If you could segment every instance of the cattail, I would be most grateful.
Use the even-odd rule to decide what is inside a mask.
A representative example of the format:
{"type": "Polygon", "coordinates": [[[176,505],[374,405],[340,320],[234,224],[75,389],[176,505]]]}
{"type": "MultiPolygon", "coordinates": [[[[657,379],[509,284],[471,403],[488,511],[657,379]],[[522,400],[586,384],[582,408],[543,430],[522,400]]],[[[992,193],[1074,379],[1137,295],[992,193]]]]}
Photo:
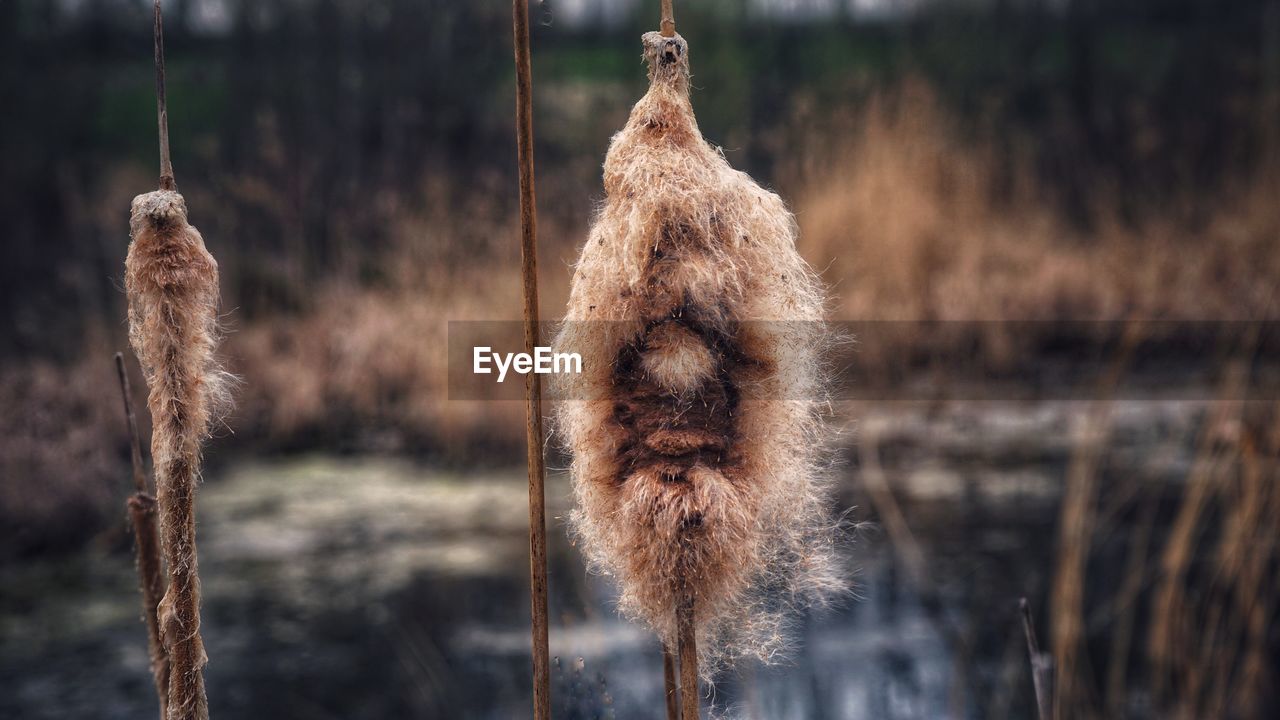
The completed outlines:
{"type": "Polygon", "coordinates": [[[782,623],[791,609],[830,597],[844,588],[834,563],[834,533],[823,500],[825,493],[821,409],[826,407],[821,361],[827,339],[821,283],[795,250],[796,222],[779,197],[736,170],[701,136],[690,104],[687,43],[673,31],[668,37],[653,31],[642,38],[651,86],[611,144],[604,166],[605,203],[592,228],[577,265],[559,346],[582,355],[582,374],[565,376],[558,422],[573,457],[572,474],[577,505],[570,522],[592,567],[618,579],[621,611],[650,625],[669,648],[677,646],[677,610],[692,608],[703,676],[725,661],[748,655],[768,661],[786,646],[782,623]]]}
{"type": "Polygon", "coordinates": [[[162,638],[170,663],[169,714],[171,720],[208,717],[202,674],[206,658],[200,634],[199,595],[195,532],[195,491],[199,475],[201,446],[208,433],[213,411],[225,394],[224,375],[214,360],[218,298],[218,267],[197,230],[188,224],[184,200],[176,191],[162,190],[135,197],[132,207],[131,242],[126,263],[126,286],[129,302],[130,341],[140,361],[150,390],[148,403],[153,419],[152,452],[160,514],[160,535],[170,583],[158,609],[162,638]]]}
{"type": "Polygon", "coordinates": [[[155,2],[157,93],[161,156],[161,190],[137,196],[132,203],[130,224],[131,238],[126,265],[130,341],[142,367],[149,388],[148,405],[153,419],[152,452],[159,510],[161,544],[169,582],[158,609],[161,638],[169,661],[168,714],[169,720],[203,720],[209,716],[202,672],[207,660],[200,632],[200,593],[195,529],[195,494],[200,470],[201,448],[217,410],[227,395],[227,376],[214,360],[219,296],[217,263],[206,249],[200,233],[188,223],[186,203],[177,190],[169,157],[160,2],[155,2]]]}

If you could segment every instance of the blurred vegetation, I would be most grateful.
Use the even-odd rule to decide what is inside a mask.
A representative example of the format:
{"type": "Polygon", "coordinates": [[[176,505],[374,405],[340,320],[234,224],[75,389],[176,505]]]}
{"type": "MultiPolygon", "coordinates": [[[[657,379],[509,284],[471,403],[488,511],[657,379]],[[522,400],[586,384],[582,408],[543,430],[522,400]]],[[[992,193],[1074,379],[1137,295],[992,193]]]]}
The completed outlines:
{"type": "MultiPolygon", "coordinates": [[[[765,0],[722,0],[679,7],[679,29],[690,41],[698,122],[731,162],[782,192],[801,222],[801,251],[833,289],[837,319],[1251,319],[1274,316],[1280,241],[1280,1],[935,2],[881,15],[767,13],[765,0]]],[[[228,365],[246,380],[217,449],[397,451],[449,462],[516,462],[522,446],[518,404],[449,402],[445,385],[446,320],[516,318],[518,309],[510,7],[506,2],[425,0],[176,0],[166,4],[170,124],[178,186],[222,270],[228,365]]],[[[109,357],[126,346],[122,284],[129,200],[155,187],[157,174],[149,4],[140,0],[10,0],[0,4],[0,209],[6,235],[0,260],[0,438],[0,520],[13,553],[83,541],[117,511],[112,488],[129,458],[109,357]]],[[[637,36],[655,25],[656,9],[643,2],[611,21],[562,21],[549,0],[534,11],[535,122],[544,315],[554,318],[564,305],[571,264],[600,193],[600,165],[609,141],[646,85],[637,36]]],[[[962,338],[998,358],[1022,351],[1037,338],[962,338]]],[[[896,362],[902,347],[865,347],[868,364],[896,362]]]]}
{"type": "MultiPolygon", "coordinates": [[[[1100,201],[1126,222],[1183,211],[1183,198],[1219,191],[1274,154],[1276,96],[1280,87],[1280,25],[1275,3],[1146,0],[1045,2],[929,3],[923,9],[867,19],[840,12],[807,20],[759,12],[760,3],[728,0],[680,8],[680,27],[694,50],[696,105],[705,132],[742,168],[776,185],[795,180],[793,151],[806,138],[833,131],[833,118],[911,77],[931,85],[962,136],[990,141],[996,155],[988,190],[1012,198],[1023,167],[1033,168],[1039,197],[1079,227],[1096,224],[1100,201]]],[[[175,163],[195,221],[216,244],[238,320],[306,307],[305,281],[341,271],[362,284],[384,280],[378,253],[394,243],[398,218],[450,210],[506,217],[513,195],[509,6],[501,2],[286,0],[227,0],[211,20],[196,2],[172,2],[168,16],[169,80],[175,163]]],[[[118,283],[128,197],[151,186],[155,139],[148,4],[134,0],[11,0],[0,7],[0,91],[8,101],[0,134],[0,211],[7,220],[0,294],[0,355],[73,358],[93,327],[118,328],[123,303],[118,283]]],[[[644,83],[636,36],[653,24],[654,9],[640,2],[624,23],[557,23],[555,0],[534,9],[539,156],[548,221],[573,229],[584,224],[607,139],[644,83]]],[[[497,240],[438,249],[438,257],[487,252],[497,240]]]]}
{"type": "MultiPolygon", "coordinates": [[[[801,251],[833,288],[832,315],[840,320],[1275,319],[1280,264],[1280,0],[928,0],[878,14],[768,12],[789,3],[761,0],[677,3],[678,27],[693,48],[694,105],[704,133],[732,162],[783,193],[801,222],[801,251]]],[[[448,401],[445,385],[446,320],[518,317],[510,4],[496,0],[174,0],[166,3],[170,118],[177,182],[222,269],[228,365],[245,379],[236,412],[216,434],[213,464],[229,449],[401,452],[445,464],[518,464],[524,456],[520,404],[448,401]]],[[[78,549],[95,537],[122,549],[121,508],[129,453],[110,354],[125,347],[122,279],[130,198],[155,187],[157,172],[150,5],[142,0],[2,0],[0,17],[0,231],[0,561],[78,549]]],[[[1108,402],[1095,403],[1079,436],[1057,421],[1025,431],[1070,457],[1044,460],[1020,440],[1005,447],[1066,490],[1059,527],[1056,587],[1046,636],[1060,662],[1065,717],[1145,716],[1250,717],[1274,707],[1276,548],[1280,422],[1265,403],[1208,403],[1184,429],[1192,460],[1173,470],[1145,445],[1108,450],[1107,436],[1158,437],[1164,420],[1118,431],[1108,402]]],[[[656,26],[656,2],[631,2],[627,13],[566,20],[552,0],[534,8],[535,113],[544,315],[554,318],[563,306],[571,263],[600,192],[600,166],[609,140],[646,84],[637,36],[656,26]]],[[[911,468],[894,468],[903,440],[885,437],[883,467],[873,433],[865,429],[850,484],[881,467],[886,487],[900,489],[911,468]]],[[[954,424],[974,436],[954,457],[927,446],[918,457],[948,470],[1001,452],[967,408],[954,424]]],[[[1037,337],[1012,337],[996,322],[991,336],[954,341],[997,360],[1031,352],[1037,337]]],[[[860,347],[866,366],[902,364],[902,346],[860,347]]],[[[992,519],[964,513],[916,529],[986,528],[992,519]]],[[[964,631],[960,646],[999,641],[989,622],[964,631]]],[[[1251,357],[1242,357],[1234,395],[1248,397],[1251,357]]],[[[929,426],[922,437],[944,445],[952,435],[929,426]]],[[[966,567],[955,583],[982,590],[966,567]]],[[[1010,555],[1050,551],[1018,544],[1010,555]]],[[[1006,612],[975,593],[985,612],[1006,612]]],[[[938,338],[901,338],[926,348],[938,338]]]]}

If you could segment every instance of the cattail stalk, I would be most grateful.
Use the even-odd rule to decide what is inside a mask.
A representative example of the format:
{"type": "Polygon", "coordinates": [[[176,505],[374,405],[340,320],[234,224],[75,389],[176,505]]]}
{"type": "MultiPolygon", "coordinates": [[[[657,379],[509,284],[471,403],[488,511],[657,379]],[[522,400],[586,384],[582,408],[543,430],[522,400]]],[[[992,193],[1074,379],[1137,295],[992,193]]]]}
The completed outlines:
{"type": "Polygon", "coordinates": [[[667,720],[680,720],[679,713],[679,696],[676,675],[676,658],[668,644],[662,643],[664,694],[667,720]]]}
{"type": "Polygon", "coordinates": [[[160,158],[160,189],[176,191],[177,187],[171,160],[168,126],[162,16],[160,0],[154,0],[154,24],[153,28],[154,46],[154,57],[156,76],[157,112],[160,158]]]}
{"type": "Polygon", "coordinates": [[[156,483],[161,548],[168,573],[168,586],[158,606],[159,635],[169,662],[167,720],[204,720],[209,716],[202,668],[208,662],[200,632],[200,584],[197,562],[195,496],[200,471],[201,449],[219,405],[226,395],[225,377],[214,357],[217,334],[218,269],[199,232],[188,223],[185,201],[176,191],[168,155],[160,6],[157,0],[155,10],[158,117],[160,125],[162,163],[160,190],[137,196],[132,203],[130,223],[131,238],[126,265],[130,341],[142,367],[149,389],[148,404],[153,419],[152,454],[156,483]]]}
{"type": "Polygon", "coordinates": [[[161,638],[157,609],[164,592],[163,568],[161,562],[156,517],[157,500],[147,492],[147,482],[141,454],[141,445],[132,403],[132,394],[122,353],[116,352],[115,360],[131,444],[132,473],[135,491],[125,504],[134,530],[136,563],[143,603],[143,614],[148,633],[148,652],[152,674],[158,697],[161,720],[167,716],[169,674],[169,663],[161,638]]]}
{"type": "Polygon", "coordinates": [[[202,720],[208,717],[202,671],[207,660],[200,635],[199,594],[195,526],[195,495],[199,474],[201,445],[207,434],[214,405],[222,394],[222,375],[214,360],[218,282],[217,264],[208,252],[198,231],[187,223],[184,199],[174,191],[160,190],[134,199],[131,221],[132,240],[126,262],[126,286],[129,299],[130,339],[150,388],[148,403],[153,419],[152,454],[156,480],[161,542],[169,583],[158,610],[161,636],[171,667],[168,694],[168,720],[202,720]]]}
{"type": "MultiPolygon", "coordinates": [[[[692,599],[689,599],[689,612],[682,615],[680,610],[677,611],[677,629],[680,659],[680,675],[683,702],[683,720],[695,720],[698,716],[697,683],[697,661],[695,627],[693,620],[692,599]]],[[[664,684],[667,713],[669,720],[674,720],[676,716],[678,698],[676,692],[674,673],[674,662],[668,649],[664,646],[664,684]]],[[[670,38],[675,37],[675,25],[672,0],[661,0],[660,36],[670,38]]]]}
{"type": "MultiPolygon", "coordinates": [[[[547,596],[547,545],[546,538],[541,378],[537,373],[527,373],[525,378],[527,466],[529,500],[531,639],[534,712],[535,720],[550,720],[550,671],[547,596]]],[[[531,59],[527,0],[513,0],[513,32],[516,75],[516,127],[519,173],[524,334],[525,353],[533,355],[539,337],[536,241],[537,237],[532,115],[531,59]]]]}
{"type": "Polygon", "coordinates": [[[696,638],[695,611],[695,603],[693,597],[689,596],[677,606],[676,617],[680,671],[681,703],[682,707],[681,720],[700,720],[698,681],[698,654],[696,638]]]}

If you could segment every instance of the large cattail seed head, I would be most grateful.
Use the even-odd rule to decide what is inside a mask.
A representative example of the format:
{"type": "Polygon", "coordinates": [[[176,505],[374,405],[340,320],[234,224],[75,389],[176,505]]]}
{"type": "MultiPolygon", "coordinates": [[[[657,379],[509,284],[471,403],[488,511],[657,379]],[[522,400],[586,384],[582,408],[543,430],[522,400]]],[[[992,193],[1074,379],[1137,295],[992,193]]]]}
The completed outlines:
{"type": "Polygon", "coordinates": [[[605,203],[592,228],[575,271],[565,325],[556,343],[583,356],[583,373],[562,377],[564,396],[557,419],[573,458],[573,484],[578,505],[571,524],[591,565],[619,580],[622,611],[651,625],[668,643],[674,643],[676,606],[692,597],[704,670],[741,655],[772,659],[785,642],[780,629],[789,610],[839,593],[844,586],[835,565],[832,524],[826,511],[821,412],[825,404],[821,360],[828,338],[823,321],[823,291],[816,277],[795,250],[796,224],[780,198],[729,166],[722,154],[702,138],[688,97],[688,48],[683,38],[650,33],[642,38],[651,86],[612,141],[604,165],[605,203]]]}

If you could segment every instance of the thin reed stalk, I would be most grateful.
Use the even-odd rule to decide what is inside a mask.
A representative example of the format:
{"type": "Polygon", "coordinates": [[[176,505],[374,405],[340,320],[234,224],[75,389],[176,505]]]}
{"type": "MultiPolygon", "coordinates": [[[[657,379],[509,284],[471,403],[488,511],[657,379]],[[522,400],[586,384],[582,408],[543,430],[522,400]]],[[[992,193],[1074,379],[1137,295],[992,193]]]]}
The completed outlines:
{"type": "Polygon", "coordinates": [[[664,37],[674,37],[676,32],[676,28],[673,11],[673,0],[662,0],[661,5],[660,34],[664,37]]]}
{"type": "Polygon", "coordinates": [[[154,56],[156,79],[157,112],[160,160],[160,189],[165,190],[176,191],[177,187],[171,160],[168,125],[164,54],[161,0],[154,0],[154,56]]]}
{"type": "Polygon", "coordinates": [[[679,696],[676,675],[676,659],[675,655],[667,644],[663,642],[662,647],[663,665],[664,695],[667,720],[679,720],[679,696]]]}
{"type": "Polygon", "coordinates": [[[1051,696],[1052,672],[1052,662],[1041,652],[1028,600],[1024,596],[1019,603],[1021,616],[1028,652],[1029,661],[1032,672],[1033,686],[1039,720],[1053,720],[1053,708],[1051,696]]]}
{"type": "Polygon", "coordinates": [[[935,583],[924,551],[911,529],[893,493],[890,482],[883,470],[879,457],[880,431],[875,425],[868,425],[863,429],[858,448],[863,486],[890,540],[895,559],[919,596],[927,617],[947,643],[952,647],[956,673],[952,686],[951,704],[954,709],[962,706],[965,688],[961,678],[966,666],[965,659],[972,657],[972,640],[944,613],[940,590],[935,583]]]}
{"type": "Polygon", "coordinates": [[[1117,599],[1118,614],[1111,636],[1105,697],[1108,712],[1115,717],[1122,717],[1125,700],[1130,651],[1138,612],[1138,598],[1149,578],[1145,568],[1156,520],[1157,503],[1150,499],[1144,506],[1129,550],[1124,577],[1117,599]]]}
{"type": "MultiPolygon", "coordinates": [[[[550,669],[548,640],[545,502],[541,379],[538,373],[526,373],[526,433],[529,503],[531,639],[535,720],[550,720],[550,669]]],[[[513,27],[516,74],[516,128],[519,172],[524,333],[525,352],[532,355],[539,338],[537,271],[537,229],[532,117],[531,59],[527,0],[513,0],[513,27]]]]}
{"type": "MultiPolygon", "coordinates": [[[[1203,528],[1202,517],[1208,513],[1225,471],[1223,453],[1215,447],[1221,429],[1234,423],[1240,410],[1239,403],[1225,402],[1219,404],[1205,422],[1197,442],[1197,453],[1186,483],[1186,489],[1160,557],[1160,580],[1153,597],[1147,653],[1153,672],[1152,690],[1157,700],[1167,700],[1172,689],[1186,697],[1187,690],[1176,686],[1188,680],[1192,674],[1185,659],[1193,645],[1193,636],[1203,629],[1193,619],[1186,595],[1186,578],[1195,555],[1203,528]]],[[[1224,381],[1224,393],[1236,392],[1243,381],[1241,369],[1235,368],[1224,381]]],[[[1236,397],[1225,393],[1223,397],[1236,397]]]]}
{"type": "Polygon", "coordinates": [[[167,716],[169,675],[169,661],[162,641],[157,609],[165,590],[156,515],[157,505],[155,498],[147,492],[146,474],[143,465],[140,440],[133,406],[131,389],[122,353],[116,352],[115,359],[127,426],[130,437],[132,473],[135,491],[125,503],[134,532],[136,565],[142,599],[144,621],[147,627],[149,663],[158,698],[161,720],[167,716]]]}
{"type": "Polygon", "coordinates": [[[1056,663],[1053,716],[1066,718],[1089,714],[1084,708],[1092,704],[1091,691],[1085,679],[1087,675],[1087,654],[1084,650],[1085,635],[1084,602],[1085,581],[1095,522],[1095,502],[1097,483],[1097,466],[1109,428],[1110,418],[1107,405],[1100,403],[1086,420],[1081,444],[1069,467],[1060,516],[1058,561],[1052,587],[1053,609],[1050,631],[1056,663]]]}
{"type": "Polygon", "coordinates": [[[1069,465],[1060,514],[1058,559],[1051,592],[1053,598],[1050,631],[1055,663],[1053,690],[1053,716],[1063,718],[1092,715],[1096,705],[1086,649],[1085,594],[1087,568],[1097,521],[1096,501],[1098,482],[1098,468],[1112,424],[1112,396],[1142,338],[1142,322],[1128,322],[1118,352],[1099,383],[1096,396],[1101,399],[1092,406],[1083,424],[1081,442],[1069,465]]]}
{"type": "Polygon", "coordinates": [[[700,720],[700,697],[698,687],[698,653],[696,640],[695,601],[691,595],[686,594],[684,601],[677,606],[676,621],[678,641],[680,688],[680,696],[682,709],[681,720],[700,720]]]}

